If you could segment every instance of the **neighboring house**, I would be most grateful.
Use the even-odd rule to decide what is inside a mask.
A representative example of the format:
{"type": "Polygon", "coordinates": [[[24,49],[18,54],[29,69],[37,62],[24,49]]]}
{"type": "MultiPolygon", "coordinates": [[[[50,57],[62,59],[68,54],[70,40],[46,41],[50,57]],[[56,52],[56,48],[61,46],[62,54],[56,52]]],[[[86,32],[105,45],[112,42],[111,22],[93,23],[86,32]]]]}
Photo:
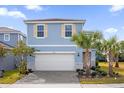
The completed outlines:
{"type": "MultiPolygon", "coordinates": [[[[29,57],[28,60],[28,68],[30,69],[42,71],[74,71],[83,67],[84,55],[82,55],[86,52],[84,50],[78,47],[71,41],[71,37],[75,34],[77,34],[83,31],[83,27],[85,23],[85,20],[63,19],[41,19],[37,20],[27,20],[23,21],[27,24],[27,45],[36,49],[37,50],[35,53],[34,57],[29,57]]],[[[92,49],[90,54],[91,58],[90,56],[91,67],[95,65],[95,51],[96,50],[92,49]]]]}
{"type": "MultiPolygon", "coordinates": [[[[7,27],[0,27],[0,44],[5,47],[5,48],[10,49],[14,48],[19,40],[24,40],[22,41],[26,42],[26,36],[21,32],[14,29],[11,29],[7,27]]],[[[0,62],[0,69],[4,70],[8,70],[15,69],[17,65],[18,64],[16,59],[14,55],[13,57],[13,54],[7,54],[4,58],[4,62],[1,62],[1,59],[0,62]]]]}
{"type": "Polygon", "coordinates": [[[15,47],[16,45],[19,40],[24,40],[22,41],[26,42],[26,36],[20,31],[6,27],[0,27],[0,41],[1,41],[7,44],[15,47]]]}

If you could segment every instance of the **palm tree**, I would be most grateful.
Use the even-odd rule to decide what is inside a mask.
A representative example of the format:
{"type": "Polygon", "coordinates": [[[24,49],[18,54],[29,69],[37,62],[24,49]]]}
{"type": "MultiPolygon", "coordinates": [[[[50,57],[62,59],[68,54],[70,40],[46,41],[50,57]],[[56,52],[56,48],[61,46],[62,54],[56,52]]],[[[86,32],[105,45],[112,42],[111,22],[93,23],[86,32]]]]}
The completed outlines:
{"type": "Polygon", "coordinates": [[[115,58],[115,63],[116,61],[115,66],[115,67],[119,67],[119,62],[118,61],[119,57],[118,59],[119,55],[123,56],[124,52],[124,41],[119,41],[121,42],[118,42],[115,49],[116,49],[115,58]]]}
{"type": "Polygon", "coordinates": [[[101,50],[105,53],[107,60],[107,61],[109,64],[109,76],[113,76],[113,64],[115,56],[118,52],[117,53],[117,48],[119,47],[115,46],[119,43],[117,43],[117,39],[116,36],[115,36],[111,37],[111,38],[106,40],[104,39],[101,44],[101,50]]]}
{"type": "Polygon", "coordinates": [[[85,49],[85,56],[84,65],[86,69],[86,76],[88,77],[90,74],[90,64],[89,59],[90,49],[94,48],[95,45],[97,45],[95,44],[99,42],[102,37],[102,34],[99,32],[91,32],[89,33],[85,32],[81,32],[81,33],[73,35],[72,40],[73,41],[77,44],[75,45],[77,45],[83,49],[85,49]]]}
{"type": "Polygon", "coordinates": [[[118,69],[119,65],[119,61],[118,63],[120,52],[121,54],[121,42],[117,42],[116,40],[115,44],[116,43],[113,50],[114,54],[113,52],[114,56],[115,67],[117,67],[118,69]]]}

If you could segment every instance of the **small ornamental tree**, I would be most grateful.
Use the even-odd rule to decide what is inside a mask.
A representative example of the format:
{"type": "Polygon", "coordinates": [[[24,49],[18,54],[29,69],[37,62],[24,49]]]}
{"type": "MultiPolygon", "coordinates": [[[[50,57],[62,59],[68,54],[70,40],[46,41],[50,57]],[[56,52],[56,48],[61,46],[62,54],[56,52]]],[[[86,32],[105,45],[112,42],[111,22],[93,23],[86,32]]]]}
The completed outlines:
{"type": "Polygon", "coordinates": [[[33,48],[26,46],[26,44],[22,41],[20,41],[16,44],[18,45],[14,48],[13,49],[12,51],[14,55],[18,58],[20,62],[18,63],[20,63],[19,66],[19,70],[21,74],[26,74],[27,70],[27,64],[26,60],[27,62],[26,57],[29,56],[33,55],[34,51],[35,51],[34,48],[33,48]]]}
{"type": "Polygon", "coordinates": [[[3,46],[0,44],[0,57],[5,57],[7,53],[7,49],[3,46]]]}

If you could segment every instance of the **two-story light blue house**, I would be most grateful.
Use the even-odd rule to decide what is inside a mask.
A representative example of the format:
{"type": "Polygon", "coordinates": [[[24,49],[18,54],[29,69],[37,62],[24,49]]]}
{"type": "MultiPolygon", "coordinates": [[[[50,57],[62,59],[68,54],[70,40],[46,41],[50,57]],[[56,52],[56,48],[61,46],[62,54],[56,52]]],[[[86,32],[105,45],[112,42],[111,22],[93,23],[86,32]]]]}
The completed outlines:
{"type": "MultiPolygon", "coordinates": [[[[28,46],[35,48],[37,50],[34,57],[28,59],[28,68],[30,69],[42,71],[75,71],[75,70],[83,67],[83,60],[84,58],[83,53],[85,53],[86,52],[82,49],[78,47],[70,40],[73,35],[76,34],[81,33],[79,32],[83,31],[83,27],[85,23],[85,20],[71,19],[40,19],[38,20],[27,20],[23,21],[27,24],[27,42],[28,46]]],[[[95,65],[95,51],[93,50],[91,50],[91,58],[90,56],[92,66],[95,65]]]]}
{"type": "MultiPolygon", "coordinates": [[[[15,47],[16,46],[18,41],[23,40],[25,43],[26,41],[26,36],[20,31],[6,27],[0,27],[0,45],[1,45],[8,49],[8,48],[11,49],[15,47]]],[[[9,54],[5,56],[4,59],[4,63],[3,60],[0,59],[0,71],[1,69],[4,70],[8,70],[15,69],[17,64],[18,64],[15,57],[11,54],[9,54]]]]}

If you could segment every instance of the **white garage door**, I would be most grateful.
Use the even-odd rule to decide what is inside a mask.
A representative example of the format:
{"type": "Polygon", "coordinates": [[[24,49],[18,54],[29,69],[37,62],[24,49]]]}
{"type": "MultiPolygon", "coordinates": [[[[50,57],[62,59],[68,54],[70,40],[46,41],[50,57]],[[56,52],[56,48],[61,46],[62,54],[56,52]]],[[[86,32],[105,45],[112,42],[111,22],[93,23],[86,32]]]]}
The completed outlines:
{"type": "Polygon", "coordinates": [[[38,53],[40,54],[36,54],[35,59],[35,68],[36,70],[45,71],[74,71],[75,69],[74,54],[68,53],[55,53],[57,54],[49,53],[38,53]]]}

